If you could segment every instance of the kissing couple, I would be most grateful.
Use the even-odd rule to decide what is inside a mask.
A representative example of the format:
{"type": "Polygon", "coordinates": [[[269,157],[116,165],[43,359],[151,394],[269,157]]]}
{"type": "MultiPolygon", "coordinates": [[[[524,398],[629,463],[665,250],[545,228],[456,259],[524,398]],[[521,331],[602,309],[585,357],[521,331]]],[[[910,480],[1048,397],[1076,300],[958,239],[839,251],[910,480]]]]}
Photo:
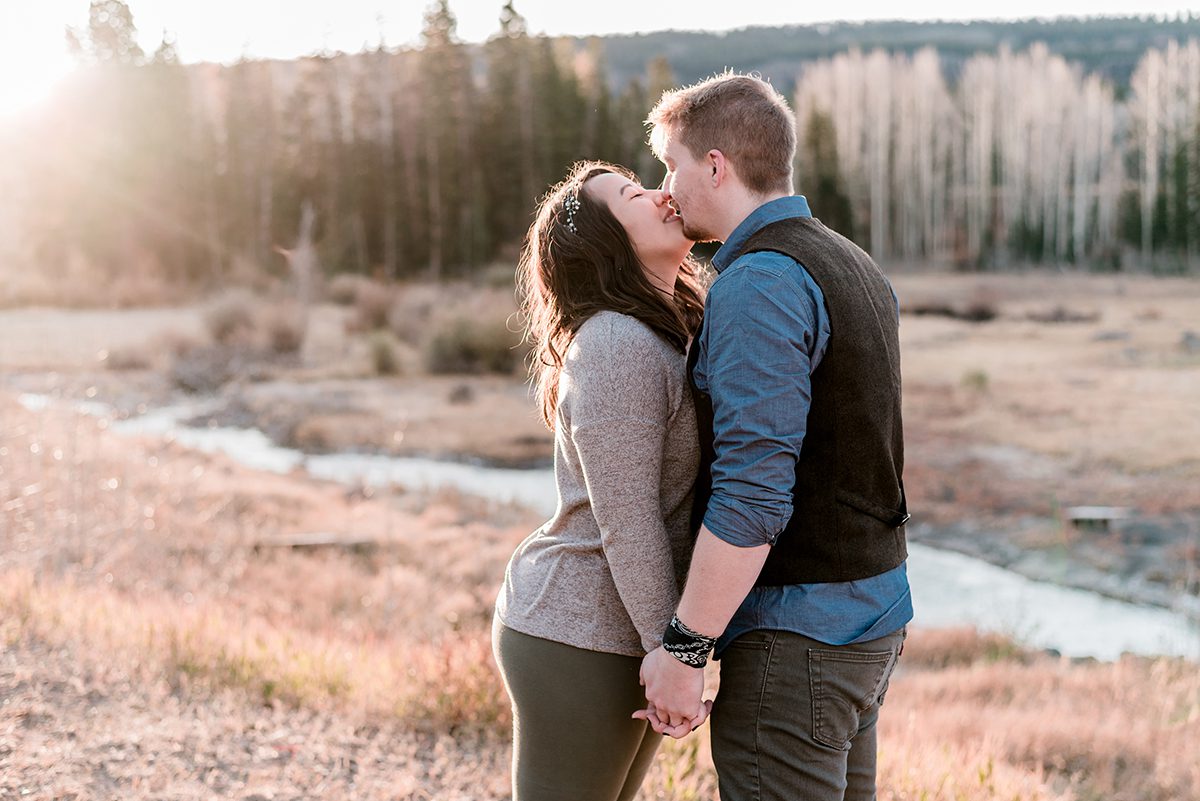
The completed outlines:
{"type": "Polygon", "coordinates": [[[814,219],[804,196],[792,193],[797,124],[785,98],[759,77],[728,73],[665,94],[649,115],[651,146],[667,172],[660,189],[646,188],[622,166],[582,162],[541,201],[517,271],[540,410],[555,439],[556,512],[515,549],[499,593],[493,625],[493,651],[514,710],[513,801],[631,801],[636,795],[663,735],[685,738],[711,715],[711,744],[722,801],[867,801],[875,798],[876,722],[913,613],[907,576],[897,299],[882,272],[862,249],[814,219]],[[720,242],[710,286],[689,251],[697,240],[720,242]],[[716,701],[705,700],[706,664],[720,660],[716,701]]]}

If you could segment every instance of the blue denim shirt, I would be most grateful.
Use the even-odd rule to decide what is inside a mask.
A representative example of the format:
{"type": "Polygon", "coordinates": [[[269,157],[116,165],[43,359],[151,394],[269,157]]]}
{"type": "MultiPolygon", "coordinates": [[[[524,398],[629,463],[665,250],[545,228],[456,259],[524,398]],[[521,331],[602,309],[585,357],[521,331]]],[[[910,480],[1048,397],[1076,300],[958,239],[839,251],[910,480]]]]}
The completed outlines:
{"type": "MultiPolygon", "coordinates": [[[[785,255],[768,251],[733,258],[749,237],[767,225],[787,218],[812,216],[804,196],[791,196],[763,204],[738,226],[712,260],[718,274],[707,295],[704,326],[692,347],[700,348],[693,374],[696,386],[710,396],[713,404],[715,461],[712,467],[713,491],[703,522],[716,537],[741,548],[774,543],[791,518],[795,467],[804,438],[811,395],[811,376],[827,350],[831,326],[821,290],[803,266],[785,255]]],[[[731,640],[752,629],[789,630],[834,646],[866,641],[897,631],[912,619],[912,604],[905,563],[890,571],[858,581],[753,588],[717,643],[717,659],[731,640]]]]}

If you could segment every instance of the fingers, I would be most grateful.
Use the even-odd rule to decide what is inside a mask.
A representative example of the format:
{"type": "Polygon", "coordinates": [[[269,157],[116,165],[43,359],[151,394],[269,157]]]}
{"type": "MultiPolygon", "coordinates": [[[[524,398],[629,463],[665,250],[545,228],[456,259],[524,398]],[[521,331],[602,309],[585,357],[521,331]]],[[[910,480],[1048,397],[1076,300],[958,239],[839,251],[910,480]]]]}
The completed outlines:
{"type": "Polygon", "coordinates": [[[711,702],[704,702],[699,706],[695,715],[689,718],[685,718],[678,725],[672,726],[665,726],[660,733],[670,736],[675,739],[681,739],[692,733],[702,725],[708,717],[711,710],[711,702]]]}
{"type": "Polygon", "coordinates": [[[693,729],[689,721],[678,726],[667,729],[662,733],[675,739],[682,739],[691,733],[693,729]]]}
{"type": "Polygon", "coordinates": [[[707,720],[711,713],[713,706],[713,702],[710,700],[704,700],[697,716],[692,721],[692,731],[694,731],[707,720]]]}
{"type": "Polygon", "coordinates": [[[667,724],[662,721],[658,716],[654,707],[651,703],[644,709],[636,710],[632,715],[632,719],[646,720],[656,733],[663,734],[667,729],[667,724]]]}
{"type": "Polygon", "coordinates": [[[632,719],[645,720],[656,733],[676,739],[681,739],[697,729],[705,722],[711,713],[712,701],[704,701],[697,710],[695,716],[687,717],[678,715],[663,721],[651,704],[645,709],[636,710],[632,715],[632,719]]]}
{"type": "Polygon", "coordinates": [[[656,707],[653,703],[647,702],[646,707],[635,711],[632,715],[632,719],[641,719],[653,723],[658,720],[656,707]]]}

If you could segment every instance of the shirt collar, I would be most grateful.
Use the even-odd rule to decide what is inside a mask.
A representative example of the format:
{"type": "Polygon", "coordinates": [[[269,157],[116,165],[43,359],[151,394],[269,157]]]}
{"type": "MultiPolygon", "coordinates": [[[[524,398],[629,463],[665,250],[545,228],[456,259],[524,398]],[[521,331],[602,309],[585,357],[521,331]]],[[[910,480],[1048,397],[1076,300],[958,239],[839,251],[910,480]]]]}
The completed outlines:
{"type": "Polygon", "coordinates": [[[811,212],[805,196],[793,195],[770,201],[758,207],[737,226],[712,259],[712,264],[719,273],[730,265],[738,256],[749,238],[766,226],[785,219],[799,217],[812,217],[811,212]]]}

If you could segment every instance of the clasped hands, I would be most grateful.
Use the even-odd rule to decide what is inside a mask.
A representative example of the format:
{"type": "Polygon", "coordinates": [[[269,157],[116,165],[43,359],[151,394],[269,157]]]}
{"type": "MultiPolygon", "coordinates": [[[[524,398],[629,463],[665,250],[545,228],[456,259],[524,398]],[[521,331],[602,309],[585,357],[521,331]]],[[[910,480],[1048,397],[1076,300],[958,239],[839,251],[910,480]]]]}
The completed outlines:
{"type": "Polygon", "coordinates": [[[647,707],[634,712],[632,718],[647,720],[655,732],[680,739],[702,724],[711,712],[712,700],[702,700],[705,682],[703,669],[683,664],[660,646],[644,658],[640,673],[640,682],[646,689],[647,707]]]}

